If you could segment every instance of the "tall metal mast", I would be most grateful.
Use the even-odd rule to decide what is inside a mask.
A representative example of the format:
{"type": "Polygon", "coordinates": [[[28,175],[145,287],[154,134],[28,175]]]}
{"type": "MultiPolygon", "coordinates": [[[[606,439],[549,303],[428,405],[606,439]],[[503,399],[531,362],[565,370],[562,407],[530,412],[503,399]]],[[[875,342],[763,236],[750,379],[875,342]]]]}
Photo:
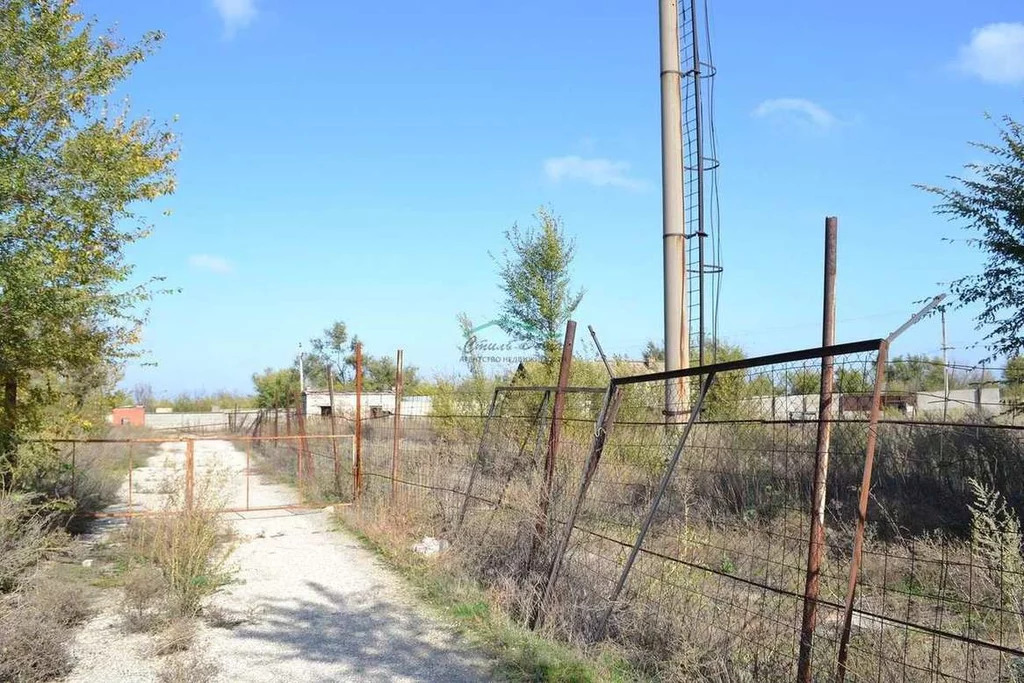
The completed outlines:
{"type": "Polygon", "coordinates": [[[718,164],[713,119],[713,78],[716,72],[710,61],[710,36],[707,0],[702,1],[703,13],[698,6],[698,0],[687,0],[684,4],[680,25],[682,63],[689,67],[682,80],[682,125],[684,133],[684,165],[686,236],[689,243],[686,258],[689,295],[686,302],[690,345],[697,351],[701,365],[714,360],[717,348],[717,306],[721,271],[717,203],[717,172],[718,164]]]}

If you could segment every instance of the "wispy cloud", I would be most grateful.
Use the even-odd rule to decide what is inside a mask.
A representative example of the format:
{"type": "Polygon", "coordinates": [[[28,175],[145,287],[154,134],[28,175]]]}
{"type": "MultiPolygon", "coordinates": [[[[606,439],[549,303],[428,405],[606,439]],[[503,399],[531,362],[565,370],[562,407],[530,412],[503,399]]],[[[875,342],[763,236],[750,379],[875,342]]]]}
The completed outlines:
{"type": "Polygon", "coordinates": [[[219,256],[207,254],[195,254],[188,257],[188,264],[194,268],[208,271],[213,273],[222,274],[230,274],[234,272],[234,266],[226,259],[219,256]]]}
{"type": "Polygon", "coordinates": [[[249,25],[255,18],[257,14],[256,0],[213,0],[214,6],[220,15],[224,24],[225,34],[230,37],[239,30],[249,25]]]}
{"type": "Polygon", "coordinates": [[[834,127],[839,121],[833,113],[816,102],[799,97],[778,97],[763,102],[755,107],[752,113],[756,118],[785,118],[791,120],[795,120],[810,124],[819,130],[827,130],[834,127]]]}
{"type": "Polygon", "coordinates": [[[550,158],[544,161],[544,174],[551,182],[576,181],[583,182],[598,187],[616,187],[638,191],[646,186],[644,182],[629,175],[630,163],[623,161],[618,161],[602,158],[587,158],[572,155],[550,158]]]}
{"type": "Polygon", "coordinates": [[[970,42],[961,47],[955,66],[964,72],[977,77],[986,82],[1000,84],[1012,85],[1024,83],[1024,23],[994,23],[972,30],[970,42]]]}

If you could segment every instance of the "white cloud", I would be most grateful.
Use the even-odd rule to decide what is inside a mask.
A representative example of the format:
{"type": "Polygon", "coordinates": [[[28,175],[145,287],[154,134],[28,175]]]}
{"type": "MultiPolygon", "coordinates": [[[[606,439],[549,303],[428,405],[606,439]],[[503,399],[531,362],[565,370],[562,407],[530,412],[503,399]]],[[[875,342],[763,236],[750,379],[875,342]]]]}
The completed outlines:
{"type": "Polygon", "coordinates": [[[580,181],[598,187],[615,187],[636,190],[646,187],[644,182],[629,176],[630,163],[623,161],[617,161],[601,158],[587,158],[572,155],[550,158],[544,161],[544,173],[549,180],[556,183],[564,181],[580,181]]]}
{"type": "Polygon", "coordinates": [[[238,30],[247,27],[257,15],[256,0],[213,0],[214,5],[223,20],[226,35],[231,36],[238,30]]]}
{"type": "Polygon", "coordinates": [[[799,120],[808,123],[821,130],[827,130],[833,127],[838,123],[838,119],[830,112],[820,105],[810,100],[801,98],[776,98],[763,101],[753,110],[752,115],[759,118],[782,116],[799,120]]]}
{"type": "Polygon", "coordinates": [[[962,71],[978,77],[982,80],[991,83],[1012,85],[1024,83],[1024,23],[994,23],[972,30],[970,42],[960,48],[956,66],[962,71]]]}
{"type": "Polygon", "coordinates": [[[234,267],[226,258],[208,254],[195,254],[188,257],[188,261],[189,265],[195,268],[219,274],[230,274],[234,272],[234,267]]]}

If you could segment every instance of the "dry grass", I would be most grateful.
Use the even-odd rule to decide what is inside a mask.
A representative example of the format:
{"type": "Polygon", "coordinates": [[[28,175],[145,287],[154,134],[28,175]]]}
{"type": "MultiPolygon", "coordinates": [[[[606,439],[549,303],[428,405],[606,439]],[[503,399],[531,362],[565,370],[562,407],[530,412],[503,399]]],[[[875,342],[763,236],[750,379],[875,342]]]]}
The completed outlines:
{"type": "Polygon", "coordinates": [[[161,632],[156,635],[152,653],[156,656],[163,656],[186,652],[191,648],[196,638],[197,628],[195,621],[187,618],[176,618],[167,623],[161,632]]]}
{"type": "Polygon", "coordinates": [[[157,680],[161,683],[207,683],[216,677],[219,667],[196,652],[191,653],[174,655],[168,659],[158,673],[157,680]]]}
{"type": "Polygon", "coordinates": [[[123,595],[121,609],[125,627],[131,632],[152,631],[170,618],[169,599],[169,587],[160,569],[149,564],[132,568],[124,577],[123,595]]]}
{"type": "Polygon", "coordinates": [[[58,526],[60,511],[43,503],[36,495],[11,493],[0,490],[0,594],[13,590],[25,574],[48,554],[67,546],[68,537],[58,526]]]}
{"type": "Polygon", "coordinates": [[[170,598],[169,608],[174,616],[194,616],[198,614],[203,599],[226,581],[225,565],[231,548],[227,546],[227,534],[215,511],[195,509],[180,513],[133,520],[126,531],[126,542],[134,557],[150,563],[158,570],[170,598]]]}
{"type": "Polygon", "coordinates": [[[74,627],[85,621],[91,611],[91,603],[80,587],[66,584],[47,578],[40,578],[30,582],[17,592],[0,597],[0,681],[30,682],[49,681],[67,674],[71,669],[73,663],[67,649],[74,627]]]}
{"type": "MultiPolygon", "coordinates": [[[[804,584],[814,444],[813,424],[779,424],[699,426],[658,512],[644,548],[665,556],[641,553],[609,624],[608,637],[624,652],[635,670],[663,681],[790,681],[795,675],[804,584]]],[[[1018,494],[986,505],[993,510],[987,541],[969,532],[977,527],[976,493],[962,477],[973,472],[990,482],[1006,471],[1016,483],[1020,436],[952,426],[889,426],[882,429],[877,479],[858,590],[857,610],[882,617],[855,617],[850,654],[851,676],[866,680],[920,680],[939,674],[967,680],[1024,680],[1022,663],[982,644],[964,644],[959,636],[1021,649],[1024,565],[1019,552],[1019,529],[1009,517],[1024,501],[1018,494]],[[951,637],[899,625],[896,619],[955,634],[951,637]],[[948,472],[935,465],[941,459],[958,467],[948,472]]],[[[390,547],[403,550],[425,535],[452,541],[445,570],[485,587],[488,603],[524,624],[532,613],[551,558],[551,537],[535,535],[540,477],[529,424],[508,422],[493,426],[474,491],[464,526],[456,533],[455,524],[479,441],[454,442],[451,425],[441,425],[434,435],[427,420],[409,420],[402,443],[400,477],[413,483],[400,485],[394,502],[390,493],[391,432],[383,429],[363,442],[367,484],[360,510],[350,513],[350,524],[390,547]]],[[[602,468],[589,493],[547,613],[546,634],[586,649],[598,638],[601,616],[662,472],[672,442],[662,425],[630,425],[617,429],[606,448],[602,468]]],[[[829,488],[827,549],[821,576],[821,598],[828,603],[843,604],[848,577],[854,505],[863,464],[864,423],[851,422],[836,426],[829,488]]],[[[549,527],[559,531],[588,449],[585,430],[577,423],[565,431],[549,527]]],[[[824,676],[835,670],[842,611],[822,605],[812,655],[815,672],[824,676]]]]}

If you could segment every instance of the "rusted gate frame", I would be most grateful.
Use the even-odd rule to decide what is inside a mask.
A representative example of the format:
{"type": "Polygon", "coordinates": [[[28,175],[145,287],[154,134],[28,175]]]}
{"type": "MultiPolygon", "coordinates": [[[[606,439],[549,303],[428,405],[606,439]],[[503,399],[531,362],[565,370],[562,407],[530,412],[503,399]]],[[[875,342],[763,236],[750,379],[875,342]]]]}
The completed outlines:
{"type": "MultiPolygon", "coordinates": [[[[134,444],[185,443],[184,464],[185,510],[191,510],[195,504],[195,461],[194,442],[211,441],[243,442],[245,446],[244,490],[245,506],[223,509],[216,512],[227,513],[281,509],[296,509],[306,507],[302,504],[287,504],[267,506],[252,506],[250,501],[251,455],[252,445],[263,440],[276,441],[302,441],[310,439],[351,439],[354,435],[313,435],[286,437],[261,437],[257,435],[201,436],[162,438],[126,438],[122,439],[100,438],[87,438],[31,439],[32,443],[71,444],[71,469],[70,474],[72,490],[77,485],[77,444],[123,444],[128,446],[127,499],[127,509],[123,512],[105,513],[101,512],[84,515],[94,518],[130,517],[165,513],[160,511],[135,510],[134,481],[134,444]]],[[[306,445],[307,458],[313,458],[306,445]]]]}
{"type": "Polygon", "coordinates": [[[618,580],[610,596],[598,629],[599,640],[603,640],[607,630],[607,626],[617,600],[623,588],[652,524],[658,508],[673,475],[690,433],[701,412],[705,398],[716,377],[716,371],[708,368],[706,374],[701,373],[704,378],[697,399],[691,410],[690,415],[664,473],[660,484],[618,580]]]}
{"type": "MultiPolygon", "coordinates": [[[[820,358],[826,355],[839,356],[880,350],[883,339],[872,339],[823,347],[811,348],[725,362],[707,366],[612,378],[607,391],[616,402],[622,398],[617,395],[623,386],[641,383],[650,383],[685,377],[700,377],[712,374],[750,369],[777,364],[783,364],[820,358]]],[[[618,407],[611,412],[607,398],[595,427],[595,437],[573,508],[576,517],[582,508],[591,483],[596,475],[607,439],[615,423],[618,407]]],[[[575,528],[575,519],[569,519],[565,525],[565,532],[559,543],[552,565],[554,572],[550,571],[535,623],[542,626],[544,610],[556,583],[572,533],[575,528]]]]}

